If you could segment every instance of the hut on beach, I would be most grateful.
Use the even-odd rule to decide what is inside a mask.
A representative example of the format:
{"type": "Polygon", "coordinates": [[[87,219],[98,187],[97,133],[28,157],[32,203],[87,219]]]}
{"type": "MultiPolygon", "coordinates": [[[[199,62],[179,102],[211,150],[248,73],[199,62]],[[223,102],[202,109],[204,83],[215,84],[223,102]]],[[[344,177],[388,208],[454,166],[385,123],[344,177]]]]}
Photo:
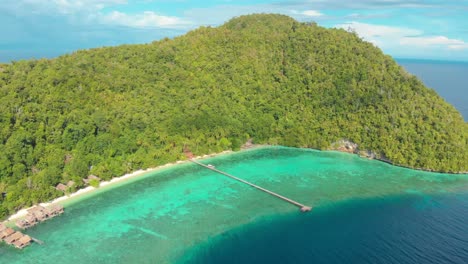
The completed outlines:
{"type": "Polygon", "coordinates": [[[24,235],[20,232],[14,232],[14,233],[7,237],[3,239],[6,243],[11,245],[12,244],[16,241],[20,239],[24,235]]]}
{"type": "Polygon", "coordinates": [[[91,180],[95,180],[100,181],[102,180],[98,177],[94,175],[90,175],[85,179],[83,179],[83,180],[85,184],[89,184],[91,180]]]}
{"type": "Polygon", "coordinates": [[[60,183],[54,188],[57,190],[64,192],[68,189],[68,186],[64,184],[60,183]]]}
{"type": "Polygon", "coordinates": [[[75,182],[70,180],[70,181],[67,182],[67,184],[60,183],[56,185],[55,189],[60,191],[65,192],[75,185],[75,182]]]}

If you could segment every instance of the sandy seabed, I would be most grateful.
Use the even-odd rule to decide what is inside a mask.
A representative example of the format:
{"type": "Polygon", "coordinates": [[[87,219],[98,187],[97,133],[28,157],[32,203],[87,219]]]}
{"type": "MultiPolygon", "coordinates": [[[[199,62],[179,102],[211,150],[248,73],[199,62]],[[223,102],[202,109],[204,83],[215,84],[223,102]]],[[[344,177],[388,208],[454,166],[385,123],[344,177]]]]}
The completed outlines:
{"type": "MultiPolygon", "coordinates": [[[[166,164],[156,167],[143,170],[138,170],[128,174],[119,177],[115,177],[108,181],[104,181],[100,183],[99,188],[104,187],[109,187],[117,183],[143,176],[161,169],[170,167],[171,166],[185,163],[190,162],[187,160],[180,160],[175,162],[166,164]]],[[[91,186],[86,187],[68,195],[65,195],[48,202],[38,204],[45,207],[46,207],[56,203],[60,203],[61,204],[84,194],[88,194],[99,189],[91,186]]],[[[14,221],[21,218],[25,217],[30,209],[35,206],[30,207],[22,209],[17,212],[9,217],[6,221],[14,221]]],[[[200,159],[217,156],[223,154],[229,153],[233,152],[229,150],[218,153],[214,153],[201,156],[197,156],[193,159],[200,159]]]]}

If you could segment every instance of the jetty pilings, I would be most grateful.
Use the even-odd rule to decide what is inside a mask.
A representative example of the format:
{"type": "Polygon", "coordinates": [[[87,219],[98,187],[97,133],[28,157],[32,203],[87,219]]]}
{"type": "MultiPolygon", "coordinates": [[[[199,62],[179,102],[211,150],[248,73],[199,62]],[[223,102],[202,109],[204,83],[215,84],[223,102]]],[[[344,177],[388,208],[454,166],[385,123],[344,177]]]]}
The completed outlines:
{"type": "Polygon", "coordinates": [[[200,166],[218,173],[238,181],[248,185],[259,190],[269,194],[273,196],[283,200],[296,206],[303,212],[307,212],[311,210],[313,208],[300,203],[291,199],[264,188],[237,177],[224,172],[217,169],[213,166],[206,165],[199,162],[193,159],[190,159],[190,161],[200,166]]]}

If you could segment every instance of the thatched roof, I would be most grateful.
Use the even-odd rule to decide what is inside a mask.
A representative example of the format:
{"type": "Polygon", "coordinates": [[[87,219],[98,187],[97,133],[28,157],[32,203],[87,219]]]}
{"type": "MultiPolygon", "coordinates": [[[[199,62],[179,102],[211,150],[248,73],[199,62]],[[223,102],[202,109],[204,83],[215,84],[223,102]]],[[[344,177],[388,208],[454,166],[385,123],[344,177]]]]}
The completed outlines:
{"type": "Polygon", "coordinates": [[[45,209],[43,206],[38,205],[34,207],[27,210],[28,213],[33,214],[43,214],[45,209]]]}
{"type": "Polygon", "coordinates": [[[59,183],[55,188],[60,191],[65,192],[68,188],[68,186],[61,183],[59,183]]]}
{"type": "Polygon", "coordinates": [[[86,178],[88,178],[88,180],[97,179],[95,180],[100,180],[100,178],[94,175],[90,175],[86,178]]]}
{"type": "Polygon", "coordinates": [[[7,243],[10,244],[16,241],[22,237],[24,235],[20,232],[16,232],[12,234],[3,240],[7,243]]]}
{"type": "Polygon", "coordinates": [[[6,229],[7,228],[4,223],[0,223],[0,232],[6,229]]]}
{"type": "Polygon", "coordinates": [[[29,245],[31,245],[30,244],[32,240],[28,235],[25,235],[18,240],[13,243],[15,247],[21,249],[29,245]]]}
{"type": "Polygon", "coordinates": [[[16,231],[11,228],[7,227],[6,229],[1,232],[0,233],[0,239],[4,239],[4,238],[9,236],[15,232],[16,231]]]}
{"type": "Polygon", "coordinates": [[[30,236],[26,235],[25,235],[19,239],[19,243],[20,242],[24,244],[29,243],[33,240],[32,239],[30,236]]]}
{"type": "Polygon", "coordinates": [[[29,214],[25,216],[24,220],[28,222],[29,223],[33,223],[37,221],[36,217],[34,215],[30,214],[29,214]]]}
{"type": "Polygon", "coordinates": [[[60,204],[54,204],[50,206],[49,209],[53,214],[62,213],[64,210],[63,206],[60,204]]]}
{"type": "Polygon", "coordinates": [[[87,184],[89,184],[89,181],[93,180],[97,180],[100,181],[102,180],[98,177],[94,175],[90,175],[85,179],[82,180],[87,184]]]}
{"type": "Polygon", "coordinates": [[[30,225],[31,224],[27,221],[23,219],[19,219],[21,220],[18,220],[15,222],[16,226],[22,229],[28,228],[30,225]]]}
{"type": "Polygon", "coordinates": [[[70,180],[71,181],[68,181],[66,186],[69,187],[71,187],[75,185],[75,182],[70,180]]]}

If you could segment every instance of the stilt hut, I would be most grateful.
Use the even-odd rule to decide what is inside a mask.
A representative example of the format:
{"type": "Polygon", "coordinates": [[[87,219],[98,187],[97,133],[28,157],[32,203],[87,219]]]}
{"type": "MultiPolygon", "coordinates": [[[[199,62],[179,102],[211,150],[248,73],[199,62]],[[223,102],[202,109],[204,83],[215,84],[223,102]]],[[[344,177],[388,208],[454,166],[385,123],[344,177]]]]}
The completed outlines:
{"type": "Polygon", "coordinates": [[[38,221],[43,221],[47,219],[48,217],[46,209],[42,206],[36,206],[28,210],[28,214],[33,215],[37,220],[38,221]]]}
{"type": "Polygon", "coordinates": [[[14,232],[15,234],[15,230],[14,230],[11,228],[8,227],[1,232],[0,233],[0,239],[3,240],[7,237],[13,234],[14,232]]]}
{"type": "Polygon", "coordinates": [[[18,220],[15,224],[20,228],[25,229],[33,226],[39,223],[54,217],[63,213],[64,209],[62,205],[58,204],[54,204],[46,208],[42,206],[37,206],[32,208],[28,210],[27,209],[28,213],[23,219],[18,220]]]}
{"type": "Polygon", "coordinates": [[[15,222],[16,226],[22,229],[26,229],[31,227],[38,223],[38,221],[34,214],[27,214],[24,219],[21,219],[15,222]]]}
{"type": "Polygon", "coordinates": [[[15,232],[9,236],[5,238],[4,239],[4,240],[6,243],[11,245],[12,244],[16,241],[20,239],[24,235],[20,232],[15,232]]]}
{"type": "Polygon", "coordinates": [[[49,209],[50,209],[51,213],[52,216],[56,216],[61,214],[64,213],[64,207],[62,205],[58,204],[53,204],[55,205],[51,205],[49,209]]]}
{"type": "Polygon", "coordinates": [[[21,249],[22,249],[27,246],[31,244],[32,238],[30,237],[31,236],[25,235],[20,238],[20,239],[13,243],[16,248],[21,249]]]}

